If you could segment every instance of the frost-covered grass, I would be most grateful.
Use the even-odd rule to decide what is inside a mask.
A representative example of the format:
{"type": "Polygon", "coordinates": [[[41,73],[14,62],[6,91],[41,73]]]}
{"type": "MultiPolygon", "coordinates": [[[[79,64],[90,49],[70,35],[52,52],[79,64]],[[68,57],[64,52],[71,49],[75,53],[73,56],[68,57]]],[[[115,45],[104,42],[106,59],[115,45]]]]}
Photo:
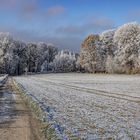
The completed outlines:
{"type": "Polygon", "coordinates": [[[140,90],[140,75],[110,75],[96,74],[98,75],[90,74],[47,74],[45,75],[37,75],[29,76],[15,77],[15,80],[23,86],[27,93],[37,98],[40,103],[46,108],[44,110],[47,114],[46,119],[48,119],[55,129],[58,135],[62,139],[73,139],[78,137],[82,139],[86,139],[90,140],[97,139],[105,139],[109,138],[120,139],[140,139],[140,90]]]}

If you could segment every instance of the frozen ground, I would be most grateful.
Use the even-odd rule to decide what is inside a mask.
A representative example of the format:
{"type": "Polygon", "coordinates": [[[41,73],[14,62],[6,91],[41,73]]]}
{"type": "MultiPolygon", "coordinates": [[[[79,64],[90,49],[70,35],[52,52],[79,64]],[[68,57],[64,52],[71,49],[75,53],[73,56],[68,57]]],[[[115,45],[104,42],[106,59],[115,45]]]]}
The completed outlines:
{"type": "Polygon", "coordinates": [[[129,140],[134,139],[140,139],[140,75],[108,75],[96,74],[98,75],[90,74],[47,74],[45,75],[35,75],[31,76],[15,77],[16,81],[22,85],[29,95],[30,94],[36,97],[39,102],[45,106],[49,121],[53,123],[56,130],[61,139],[73,139],[77,137],[84,139],[90,140],[99,139],[111,139],[109,138],[129,140]]]}

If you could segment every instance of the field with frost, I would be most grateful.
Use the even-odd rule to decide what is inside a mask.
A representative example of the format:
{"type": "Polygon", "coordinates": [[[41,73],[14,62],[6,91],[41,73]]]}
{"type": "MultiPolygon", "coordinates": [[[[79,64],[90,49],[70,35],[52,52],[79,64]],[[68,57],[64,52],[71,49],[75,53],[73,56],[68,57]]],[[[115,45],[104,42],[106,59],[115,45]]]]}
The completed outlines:
{"type": "Polygon", "coordinates": [[[87,74],[46,74],[42,75],[35,75],[29,76],[15,77],[15,80],[23,87],[27,94],[31,96],[37,100],[39,104],[43,104],[44,107],[47,114],[46,119],[52,123],[60,139],[73,139],[78,138],[90,140],[97,139],[111,139],[109,138],[118,139],[124,139],[128,140],[135,139],[140,139],[140,75],[119,75],[87,74]]]}

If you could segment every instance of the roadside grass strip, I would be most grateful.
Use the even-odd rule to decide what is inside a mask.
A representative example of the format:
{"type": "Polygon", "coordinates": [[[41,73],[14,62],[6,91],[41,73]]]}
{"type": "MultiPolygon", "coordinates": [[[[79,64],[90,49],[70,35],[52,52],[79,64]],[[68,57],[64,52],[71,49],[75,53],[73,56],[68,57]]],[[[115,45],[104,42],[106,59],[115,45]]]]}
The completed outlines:
{"type": "MultiPolygon", "coordinates": [[[[27,105],[28,105],[33,112],[34,116],[41,122],[41,130],[44,136],[47,140],[69,140],[68,135],[65,134],[67,133],[65,127],[60,124],[60,123],[55,121],[54,118],[54,114],[56,113],[55,108],[53,108],[49,106],[47,106],[32,94],[27,91],[26,90],[22,85],[18,83],[13,79],[13,83],[15,88],[21,95],[26,104],[27,105]]],[[[72,130],[75,132],[75,136],[73,133],[73,140],[80,140],[76,131],[77,130],[72,130]]],[[[70,133],[69,135],[71,135],[70,133]]]]}

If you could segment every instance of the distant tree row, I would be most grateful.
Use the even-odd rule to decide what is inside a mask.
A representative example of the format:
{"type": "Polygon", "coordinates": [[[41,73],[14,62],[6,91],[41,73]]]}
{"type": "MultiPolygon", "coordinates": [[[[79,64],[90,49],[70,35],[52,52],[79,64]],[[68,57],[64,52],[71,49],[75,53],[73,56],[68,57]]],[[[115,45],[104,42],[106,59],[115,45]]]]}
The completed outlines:
{"type": "Polygon", "coordinates": [[[113,30],[109,30],[104,32],[99,35],[91,35],[86,38],[82,44],[80,55],[67,51],[63,50],[58,52],[58,48],[50,44],[42,43],[26,43],[19,41],[13,39],[9,33],[0,33],[0,74],[6,73],[12,75],[19,75],[27,73],[54,72],[73,72],[77,71],[82,72],[89,72],[94,73],[98,72],[113,73],[140,73],[140,24],[133,22],[135,23],[129,23],[122,26],[118,28],[113,30]]]}
{"type": "Polygon", "coordinates": [[[80,51],[80,56],[78,59],[77,63],[88,72],[97,72],[118,73],[140,73],[140,24],[134,22],[132,23],[128,23],[114,30],[109,30],[104,32],[99,35],[92,35],[88,36],[82,44],[81,53],[80,51]]]}
{"type": "Polygon", "coordinates": [[[12,38],[13,37],[8,34],[10,33],[0,33],[0,73],[6,73],[12,75],[18,75],[29,72],[40,72],[41,70],[41,68],[45,60],[48,64],[51,62],[52,62],[56,55],[58,51],[58,49],[52,45],[41,43],[35,44],[37,43],[32,43],[26,44],[20,41],[17,41],[12,38]]]}
{"type": "MultiPolygon", "coordinates": [[[[59,52],[58,53],[55,57],[53,61],[50,63],[49,62],[49,69],[53,72],[73,72],[77,70],[76,65],[77,57],[78,55],[69,51],[63,50],[59,52]]],[[[48,67],[48,65],[47,65],[48,63],[47,64],[46,60],[42,66],[42,71],[47,71],[48,67]]]]}
{"type": "Polygon", "coordinates": [[[42,43],[25,43],[20,41],[14,40],[12,36],[8,33],[0,33],[0,72],[1,74],[6,73],[10,75],[19,75],[27,73],[30,74],[28,73],[53,72],[72,72],[76,71],[76,67],[77,55],[74,53],[70,53],[72,52],[61,50],[63,51],[58,52],[58,48],[50,44],[42,43]]]}

